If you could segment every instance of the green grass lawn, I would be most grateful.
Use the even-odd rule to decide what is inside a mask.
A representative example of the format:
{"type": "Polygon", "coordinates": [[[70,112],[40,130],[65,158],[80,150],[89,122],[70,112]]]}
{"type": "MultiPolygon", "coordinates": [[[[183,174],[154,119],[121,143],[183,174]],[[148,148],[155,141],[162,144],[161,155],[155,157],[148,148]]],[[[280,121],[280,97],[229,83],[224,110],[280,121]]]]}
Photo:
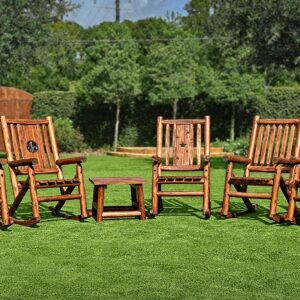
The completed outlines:
{"type": "MultiPolygon", "coordinates": [[[[218,214],[222,198],[225,169],[225,164],[219,159],[213,159],[211,185],[212,215],[210,219],[204,219],[200,210],[203,201],[195,198],[167,198],[164,202],[165,210],[154,219],[143,221],[132,219],[105,220],[98,225],[92,217],[84,222],[53,218],[44,205],[41,206],[42,222],[34,228],[30,228],[14,225],[5,231],[1,231],[1,249],[0,254],[1,272],[0,299],[171,299],[298,299],[300,294],[299,280],[300,242],[300,227],[274,223],[267,218],[269,201],[257,200],[259,207],[257,213],[235,219],[221,219],[218,214]]],[[[151,205],[151,159],[120,158],[105,156],[90,156],[84,166],[87,197],[89,209],[92,201],[92,186],[87,178],[98,176],[140,176],[147,179],[149,183],[145,187],[145,196],[147,211],[151,205]]],[[[114,186],[107,189],[106,196],[109,204],[129,203],[129,189],[125,186],[114,186]]],[[[19,217],[28,217],[30,204],[28,200],[20,207],[19,217]]],[[[232,199],[232,207],[239,210],[243,207],[240,199],[232,199]]],[[[74,201],[65,208],[78,212],[79,202],[74,201]]],[[[279,203],[279,211],[285,211],[287,206],[281,196],[279,203]]],[[[8,183],[8,196],[11,203],[11,188],[8,183]]],[[[67,168],[67,173],[71,174],[71,170],[67,168]]]]}

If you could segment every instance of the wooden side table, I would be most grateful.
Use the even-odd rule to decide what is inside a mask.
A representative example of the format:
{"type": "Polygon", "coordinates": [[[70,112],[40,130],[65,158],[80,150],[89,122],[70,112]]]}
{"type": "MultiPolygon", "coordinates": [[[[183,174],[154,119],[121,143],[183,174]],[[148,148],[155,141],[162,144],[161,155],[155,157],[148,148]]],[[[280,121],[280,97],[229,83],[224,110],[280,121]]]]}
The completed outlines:
{"type": "Polygon", "coordinates": [[[143,184],[147,182],[146,180],[140,177],[96,177],[94,178],[89,178],[90,182],[94,185],[94,189],[92,209],[93,215],[97,222],[101,222],[105,218],[135,217],[139,217],[141,221],[146,219],[146,214],[145,210],[144,199],[143,184]],[[129,185],[131,192],[131,206],[104,206],[104,198],[105,190],[108,185],[129,185]]]}

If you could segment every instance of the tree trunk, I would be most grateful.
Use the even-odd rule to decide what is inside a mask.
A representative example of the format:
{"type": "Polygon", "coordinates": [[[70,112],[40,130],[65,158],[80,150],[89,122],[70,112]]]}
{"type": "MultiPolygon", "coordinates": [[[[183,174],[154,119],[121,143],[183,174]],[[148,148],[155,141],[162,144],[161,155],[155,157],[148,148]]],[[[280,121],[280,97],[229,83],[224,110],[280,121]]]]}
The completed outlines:
{"type": "Polygon", "coordinates": [[[118,143],[119,127],[119,123],[120,115],[121,104],[120,100],[117,100],[116,105],[117,105],[116,110],[116,119],[115,124],[114,141],[114,151],[118,150],[117,149],[118,143]]]}
{"type": "Polygon", "coordinates": [[[173,119],[176,119],[177,115],[177,109],[178,105],[177,107],[178,101],[178,99],[175,99],[173,102],[173,119]]]}
{"type": "Polygon", "coordinates": [[[235,106],[233,106],[231,110],[230,125],[230,140],[233,141],[235,140],[235,106]]]}

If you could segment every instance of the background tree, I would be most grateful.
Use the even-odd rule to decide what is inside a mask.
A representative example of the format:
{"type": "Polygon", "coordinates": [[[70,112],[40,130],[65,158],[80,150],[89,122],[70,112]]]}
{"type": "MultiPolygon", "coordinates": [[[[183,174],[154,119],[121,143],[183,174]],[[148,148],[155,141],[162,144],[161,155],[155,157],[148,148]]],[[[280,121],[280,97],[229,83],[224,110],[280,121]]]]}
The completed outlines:
{"type": "Polygon", "coordinates": [[[139,54],[137,46],[133,43],[125,42],[121,44],[117,43],[115,45],[109,46],[109,49],[101,59],[101,64],[96,66],[82,78],[82,82],[80,87],[82,98],[87,100],[89,104],[96,103],[113,103],[116,107],[114,142],[114,148],[116,149],[118,144],[119,126],[120,115],[121,107],[124,103],[128,103],[134,101],[135,97],[140,94],[141,90],[140,67],[137,62],[137,59],[139,54]]]}
{"type": "Polygon", "coordinates": [[[229,43],[233,49],[246,46],[252,49],[247,62],[249,66],[255,65],[261,73],[265,73],[266,85],[275,85],[285,77],[289,77],[299,82],[300,32],[300,6],[298,0],[263,0],[259,1],[213,0],[191,0],[186,7],[189,15],[183,20],[185,24],[194,31],[203,32],[203,36],[213,40],[216,46],[220,48],[220,40],[228,44],[229,43]],[[287,75],[285,70],[294,74],[287,75]]]}
{"type": "Polygon", "coordinates": [[[228,58],[227,58],[222,68],[218,70],[214,70],[214,76],[209,77],[212,79],[210,83],[207,87],[207,93],[210,100],[217,105],[224,107],[224,113],[229,115],[229,124],[230,140],[234,141],[235,137],[236,116],[239,114],[245,114],[246,110],[250,108],[255,113],[265,100],[265,95],[264,78],[258,73],[253,70],[252,73],[244,71],[240,66],[240,61],[233,56],[228,58]]]}
{"type": "Polygon", "coordinates": [[[177,105],[179,100],[183,99],[192,98],[196,96],[198,92],[197,73],[197,68],[199,67],[197,59],[200,50],[199,41],[198,41],[192,37],[186,38],[178,37],[167,44],[157,43],[153,44],[149,49],[149,53],[145,59],[144,78],[144,89],[147,91],[148,97],[152,104],[156,104],[160,103],[171,104],[173,108],[173,118],[175,119],[177,115],[177,105]]]}
{"type": "Polygon", "coordinates": [[[72,88],[75,82],[81,78],[84,66],[83,53],[83,46],[81,42],[83,28],[75,23],[60,21],[46,25],[49,32],[49,40],[47,45],[39,47],[37,49],[36,61],[30,65],[29,70],[28,79],[20,82],[19,86],[24,89],[32,93],[40,91],[53,90],[67,91],[72,88]]]}
{"type": "Polygon", "coordinates": [[[35,60],[37,53],[35,49],[47,43],[49,35],[45,25],[56,20],[62,19],[64,15],[75,7],[70,0],[65,0],[58,1],[54,0],[41,1],[25,0],[14,1],[6,0],[2,0],[0,7],[1,22],[0,25],[0,65],[1,69],[0,80],[0,85],[15,85],[15,80],[23,76],[26,78],[28,71],[28,67],[31,62],[35,60]]]}
{"type": "Polygon", "coordinates": [[[104,22],[99,25],[91,28],[86,29],[82,38],[86,41],[84,49],[85,54],[84,61],[84,74],[88,73],[91,69],[100,64],[103,58],[107,53],[111,51],[111,47],[117,45],[121,49],[123,44],[127,44],[132,42],[131,30],[127,25],[123,23],[113,22],[104,22]]]}

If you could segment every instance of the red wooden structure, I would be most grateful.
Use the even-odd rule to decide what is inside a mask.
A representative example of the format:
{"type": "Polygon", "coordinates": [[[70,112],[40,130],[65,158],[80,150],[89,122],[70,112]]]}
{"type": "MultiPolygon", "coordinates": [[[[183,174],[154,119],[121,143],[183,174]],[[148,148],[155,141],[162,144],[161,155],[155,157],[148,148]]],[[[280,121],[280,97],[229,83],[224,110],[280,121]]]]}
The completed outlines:
{"type": "MultiPolygon", "coordinates": [[[[30,117],[33,96],[26,92],[15,88],[9,87],[0,87],[0,115],[4,115],[8,118],[25,119],[29,119],[30,117]]],[[[5,151],[4,143],[3,138],[2,132],[0,130],[0,151],[5,151]]]]}

